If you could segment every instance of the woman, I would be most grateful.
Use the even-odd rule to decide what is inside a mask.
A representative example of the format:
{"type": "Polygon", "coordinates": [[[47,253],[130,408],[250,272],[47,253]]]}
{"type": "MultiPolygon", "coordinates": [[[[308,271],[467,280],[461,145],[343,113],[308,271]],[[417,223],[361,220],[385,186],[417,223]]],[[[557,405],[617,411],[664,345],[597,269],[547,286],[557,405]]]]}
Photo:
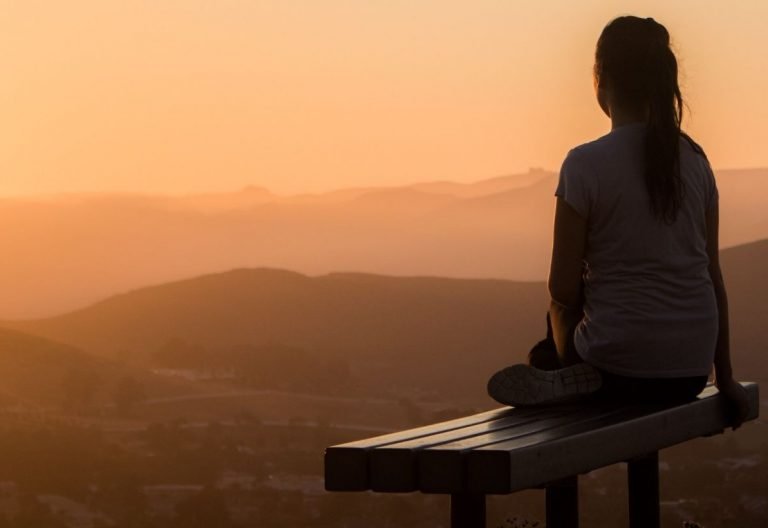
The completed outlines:
{"type": "Polygon", "coordinates": [[[529,353],[529,365],[515,365],[497,372],[488,383],[489,394],[502,403],[520,406],[560,401],[578,396],[621,398],[634,401],[668,401],[692,399],[704,389],[714,362],[716,385],[730,404],[734,429],[741,424],[749,408],[745,389],[733,379],[729,354],[727,298],[718,260],[718,196],[715,179],[704,152],[680,127],[684,107],[677,80],[677,64],[666,29],[654,20],[627,16],[615,19],[605,27],[597,43],[593,78],[598,103],[613,125],[610,133],[571,150],[563,163],[558,184],[552,261],[548,285],[552,300],[548,316],[548,337],[529,353]]]}

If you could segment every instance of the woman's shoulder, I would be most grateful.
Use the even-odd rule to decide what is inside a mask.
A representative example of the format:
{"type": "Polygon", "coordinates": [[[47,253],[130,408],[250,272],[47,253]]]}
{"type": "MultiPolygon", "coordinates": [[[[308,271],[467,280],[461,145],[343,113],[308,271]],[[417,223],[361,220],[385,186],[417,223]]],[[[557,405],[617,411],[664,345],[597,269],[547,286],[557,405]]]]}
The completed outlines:
{"type": "Polygon", "coordinates": [[[683,148],[687,149],[700,156],[705,160],[708,160],[703,148],[689,135],[685,132],[681,131],[680,135],[683,148]]]}
{"type": "Polygon", "coordinates": [[[613,152],[619,145],[627,143],[632,138],[642,137],[642,132],[645,127],[645,123],[632,123],[613,129],[607,133],[592,140],[580,144],[570,149],[566,156],[566,160],[573,163],[588,163],[592,159],[604,157],[609,152],[613,152]]]}
{"type": "Polygon", "coordinates": [[[681,132],[680,146],[681,164],[687,164],[693,167],[698,171],[712,178],[714,177],[711,166],[704,149],[685,132],[681,132]]]}
{"type": "Polygon", "coordinates": [[[563,161],[561,168],[561,172],[577,173],[594,173],[596,168],[601,167],[611,150],[607,137],[603,136],[594,140],[580,144],[570,149],[567,153],[563,161]]]}

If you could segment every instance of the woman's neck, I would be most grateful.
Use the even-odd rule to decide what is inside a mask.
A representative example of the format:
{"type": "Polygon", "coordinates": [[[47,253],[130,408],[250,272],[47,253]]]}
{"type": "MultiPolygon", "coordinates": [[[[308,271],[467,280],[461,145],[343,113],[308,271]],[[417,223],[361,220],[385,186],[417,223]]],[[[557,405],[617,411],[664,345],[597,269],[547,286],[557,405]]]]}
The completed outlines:
{"type": "Polygon", "coordinates": [[[648,121],[648,109],[638,110],[630,110],[614,106],[611,107],[610,116],[612,127],[613,130],[624,125],[635,123],[644,123],[648,121]]]}

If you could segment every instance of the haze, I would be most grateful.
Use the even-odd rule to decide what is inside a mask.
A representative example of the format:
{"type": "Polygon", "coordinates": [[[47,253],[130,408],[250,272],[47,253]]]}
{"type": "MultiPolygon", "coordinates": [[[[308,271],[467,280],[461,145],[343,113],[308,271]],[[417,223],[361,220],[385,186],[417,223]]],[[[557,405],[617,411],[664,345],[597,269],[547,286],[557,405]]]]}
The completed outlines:
{"type": "MultiPolygon", "coordinates": [[[[0,528],[182,528],[435,526],[447,520],[447,498],[428,494],[326,494],[321,453],[329,446],[497,408],[485,386],[498,368],[525,361],[531,346],[545,336],[554,193],[561,161],[571,147],[607,133],[610,124],[594,101],[591,73],[595,41],[606,22],[622,13],[652,16],[670,28],[682,66],[682,85],[690,109],[685,128],[704,146],[715,170],[720,196],[720,256],[727,285],[733,377],[767,386],[768,195],[768,43],[768,2],[435,0],[0,0],[0,329],[0,528]]],[[[768,437],[764,418],[743,427],[662,450],[663,526],[768,527],[768,437]]],[[[584,475],[579,493],[587,525],[622,526],[626,521],[626,467],[618,464],[584,475]]],[[[488,500],[488,526],[543,526],[546,502],[540,489],[488,500]]],[[[520,430],[534,438],[548,432],[546,420],[520,430]]]]}
{"type": "Polygon", "coordinates": [[[420,1],[361,2],[350,0],[299,1],[169,0],[161,2],[46,1],[28,0],[0,3],[0,62],[4,76],[0,88],[0,194],[11,195],[74,191],[193,192],[235,190],[249,184],[263,185],[281,194],[364,185],[393,185],[433,179],[470,181],[524,171],[533,166],[556,171],[568,148],[608,131],[608,122],[595,104],[590,77],[594,44],[603,24],[622,12],[654,17],[669,28],[681,61],[683,88],[691,110],[686,128],[705,146],[716,168],[768,167],[768,139],[768,82],[767,35],[768,3],[760,1],[722,2],[680,1],[609,2],[596,0],[578,2],[420,1]]]}

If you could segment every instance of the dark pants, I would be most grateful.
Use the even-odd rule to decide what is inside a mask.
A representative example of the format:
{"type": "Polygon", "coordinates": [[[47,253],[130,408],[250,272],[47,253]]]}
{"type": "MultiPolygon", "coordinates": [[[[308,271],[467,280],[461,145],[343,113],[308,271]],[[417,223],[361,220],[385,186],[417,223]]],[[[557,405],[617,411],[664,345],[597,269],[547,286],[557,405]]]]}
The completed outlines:
{"type": "MultiPolygon", "coordinates": [[[[684,401],[694,399],[706,387],[708,376],[677,377],[671,378],[644,378],[625,376],[611,373],[599,368],[595,367],[600,372],[602,379],[602,387],[590,395],[590,399],[601,399],[652,402],[684,401]]],[[[554,370],[575,363],[573,358],[563,358],[559,356],[552,335],[552,329],[549,314],[547,314],[547,337],[535,345],[529,353],[528,362],[531,366],[546,370],[554,370]]]]}

